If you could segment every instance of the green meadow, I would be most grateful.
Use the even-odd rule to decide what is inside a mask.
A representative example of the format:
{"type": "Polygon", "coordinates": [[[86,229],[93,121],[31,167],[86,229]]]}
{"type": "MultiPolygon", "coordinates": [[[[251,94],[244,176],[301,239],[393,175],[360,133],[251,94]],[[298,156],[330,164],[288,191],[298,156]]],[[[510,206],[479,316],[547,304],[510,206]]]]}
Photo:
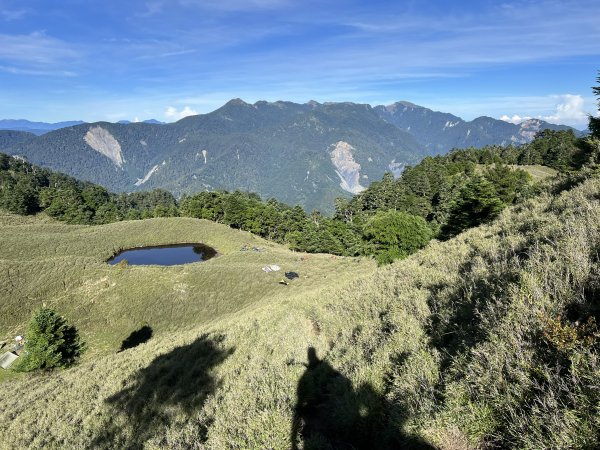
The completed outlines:
{"type": "Polygon", "coordinates": [[[169,218],[122,222],[101,226],[72,226],[63,224],[42,216],[30,218],[5,214],[0,216],[0,261],[2,310],[0,328],[8,341],[24,331],[24,326],[33,310],[44,305],[54,308],[70,319],[81,332],[89,347],[88,358],[115,351],[123,340],[142,324],[150,324],[155,335],[165,333],[176,335],[183,328],[205,324],[217,318],[256,306],[258,302],[275,301],[317,291],[334,282],[346,283],[357,273],[373,266],[368,261],[320,255],[305,256],[245,232],[204,220],[181,218],[169,218]],[[217,249],[218,256],[208,261],[168,267],[154,266],[110,266],[105,261],[121,249],[173,243],[203,243],[217,249]],[[287,271],[294,271],[301,275],[286,286],[278,283],[287,271]],[[278,264],[283,270],[265,274],[261,268],[269,264],[278,264]],[[240,250],[245,246],[261,248],[260,252],[240,250]]]}

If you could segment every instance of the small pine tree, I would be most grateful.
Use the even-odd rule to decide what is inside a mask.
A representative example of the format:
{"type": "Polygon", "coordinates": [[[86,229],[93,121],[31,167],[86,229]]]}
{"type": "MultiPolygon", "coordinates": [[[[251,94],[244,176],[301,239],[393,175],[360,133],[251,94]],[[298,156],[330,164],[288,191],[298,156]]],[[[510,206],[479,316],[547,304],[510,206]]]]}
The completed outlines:
{"type": "Polygon", "coordinates": [[[481,176],[475,174],[460,191],[458,198],[453,201],[447,222],[442,229],[442,236],[448,238],[454,236],[467,229],[489,221],[493,219],[501,212],[505,205],[498,196],[494,187],[490,182],[481,176]]]}
{"type": "MultiPolygon", "coordinates": [[[[600,117],[596,117],[590,116],[589,121],[589,128],[593,137],[600,138],[600,117]]],[[[598,86],[592,88],[594,93],[598,98],[598,105],[600,109],[600,75],[597,80],[599,84],[598,86]]],[[[600,70],[599,73],[600,74],[600,70]]]]}
{"type": "Polygon", "coordinates": [[[67,367],[76,362],[85,349],[85,344],[81,339],[77,330],[74,326],[68,324],[66,319],[50,308],[41,308],[33,313],[25,335],[26,341],[23,355],[16,368],[21,371],[30,371],[38,369],[49,369],[57,367],[67,367]]]}

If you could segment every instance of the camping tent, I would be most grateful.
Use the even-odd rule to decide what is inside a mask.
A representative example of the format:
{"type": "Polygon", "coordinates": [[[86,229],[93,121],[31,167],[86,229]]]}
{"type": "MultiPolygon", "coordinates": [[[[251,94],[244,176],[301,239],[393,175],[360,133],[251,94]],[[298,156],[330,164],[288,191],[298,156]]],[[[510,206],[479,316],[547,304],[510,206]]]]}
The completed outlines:
{"type": "Polygon", "coordinates": [[[11,352],[7,352],[0,356],[0,367],[4,369],[8,369],[13,364],[15,360],[19,358],[19,356],[11,352]]]}

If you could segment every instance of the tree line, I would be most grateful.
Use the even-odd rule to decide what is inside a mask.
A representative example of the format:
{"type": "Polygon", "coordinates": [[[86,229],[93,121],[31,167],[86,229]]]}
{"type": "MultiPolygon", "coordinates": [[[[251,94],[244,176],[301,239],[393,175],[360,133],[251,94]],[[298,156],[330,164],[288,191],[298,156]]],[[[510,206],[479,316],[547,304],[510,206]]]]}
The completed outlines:
{"type": "Polygon", "coordinates": [[[257,194],[239,191],[200,192],[177,199],[169,192],[158,189],[147,192],[113,194],[100,186],[32,165],[20,159],[0,154],[0,208],[19,214],[33,214],[43,211],[50,216],[71,224],[103,224],[122,220],[182,216],[206,219],[225,224],[289,246],[293,250],[314,253],[328,253],[347,256],[372,255],[382,264],[406,256],[424,246],[431,238],[445,239],[496,217],[506,206],[523,200],[535,192],[531,176],[518,165],[544,165],[562,172],[574,170],[597,158],[598,148],[588,139],[579,139],[570,131],[544,130],[531,143],[518,147],[493,146],[455,150],[444,156],[427,157],[413,167],[407,167],[397,180],[389,172],[364,191],[350,199],[336,199],[334,216],[328,218],[317,211],[306,212],[299,206],[292,207],[272,198],[264,201],[257,194]]]}

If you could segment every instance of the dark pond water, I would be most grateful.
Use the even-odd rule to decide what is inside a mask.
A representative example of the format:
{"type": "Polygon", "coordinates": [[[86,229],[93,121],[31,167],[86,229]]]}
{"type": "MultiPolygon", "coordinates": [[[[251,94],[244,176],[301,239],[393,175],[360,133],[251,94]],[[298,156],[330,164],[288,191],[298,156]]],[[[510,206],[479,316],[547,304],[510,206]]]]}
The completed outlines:
{"type": "Polygon", "coordinates": [[[217,254],[215,249],[201,244],[174,244],[168,245],[138,248],[123,250],[107,261],[109,264],[114,265],[126,259],[129,265],[156,265],[167,266],[184,264],[208,260],[217,254]]]}

